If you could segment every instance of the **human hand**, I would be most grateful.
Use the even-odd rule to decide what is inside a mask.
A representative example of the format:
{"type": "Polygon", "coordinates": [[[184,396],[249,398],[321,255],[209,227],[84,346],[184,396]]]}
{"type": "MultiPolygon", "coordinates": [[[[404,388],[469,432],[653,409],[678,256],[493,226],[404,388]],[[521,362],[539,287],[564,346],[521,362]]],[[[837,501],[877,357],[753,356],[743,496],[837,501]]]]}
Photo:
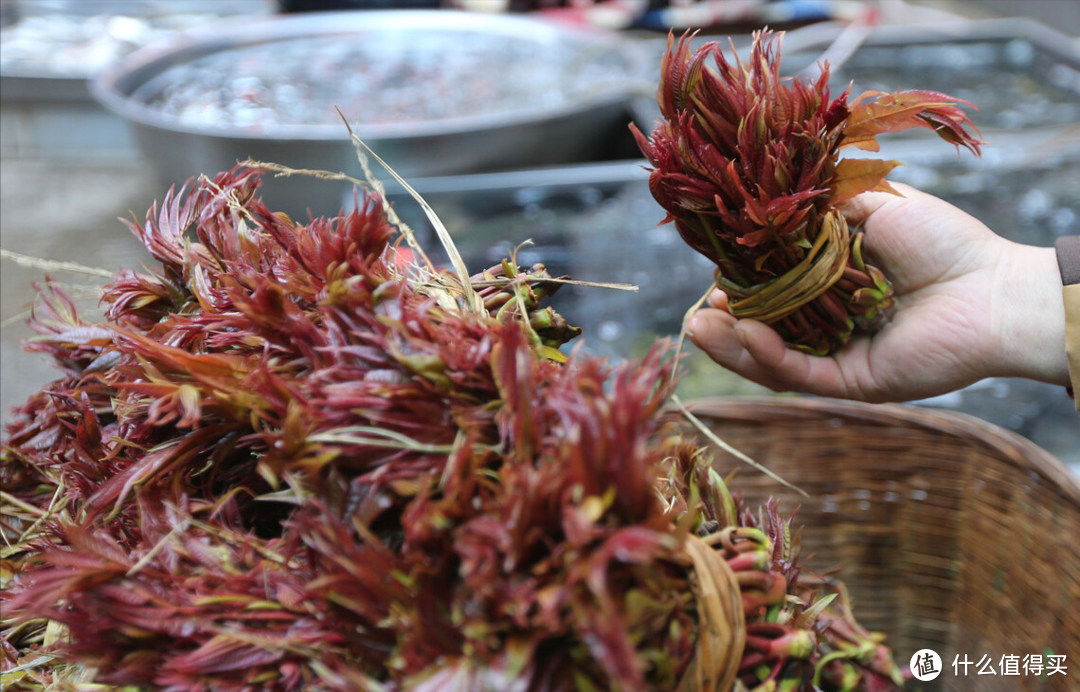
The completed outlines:
{"type": "Polygon", "coordinates": [[[795,391],[874,402],[911,400],[946,393],[991,376],[1015,376],[1068,385],[1062,290],[1054,249],[1019,245],[996,235],[980,221],[944,201],[904,185],[893,184],[903,196],[867,192],[851,200],[843,210],[851,226],[865,229],[864,253],[894,284],[896,305],[886,313],[884,325],[876,333],[856,336],[844,347],[824,358],[786,347],[778,333],[761,322],[733,317],[727,310],[727,297],[718,289],[710,297],[711,307],[698,311],[685,325],[690,339],[719,364],[751,380],[778,391],[795,391]]]}

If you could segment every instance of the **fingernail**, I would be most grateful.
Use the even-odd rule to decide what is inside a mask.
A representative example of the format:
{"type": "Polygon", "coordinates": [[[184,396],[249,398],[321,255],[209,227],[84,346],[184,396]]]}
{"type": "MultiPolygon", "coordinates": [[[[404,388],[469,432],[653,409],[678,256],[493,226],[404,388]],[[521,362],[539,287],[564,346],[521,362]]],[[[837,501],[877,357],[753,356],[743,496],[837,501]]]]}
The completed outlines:
{"type": "Polygon", "coordinates": [[[693,338],[695,334],[694,326],[697,320],[696,314],[695,316],[693,316],[684,323],[683,328],[685,332],[688,337],[693,338]]]}

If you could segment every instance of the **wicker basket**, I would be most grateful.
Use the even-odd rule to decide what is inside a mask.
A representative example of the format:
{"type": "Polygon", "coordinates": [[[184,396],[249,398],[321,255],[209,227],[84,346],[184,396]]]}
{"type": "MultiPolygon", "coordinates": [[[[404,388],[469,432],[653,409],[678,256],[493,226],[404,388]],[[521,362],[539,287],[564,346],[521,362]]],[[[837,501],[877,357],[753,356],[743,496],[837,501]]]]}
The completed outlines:
{"type": "Polygon", "coordinates": [[[905,666],[914,652],[927,647],[941,654],[944,670],[936,682],[909,684],[912,689],[966,692],[1074,692],[1080,689],[1080,481],[1054,457],[1018,436],[969,416],[896,405],[873,405],[808,398],[700,400],[690,408],[723,438],[810,494],[809,501],[717,450],[717,464],[724,470],[741,468],[733,485],[755,506],[771,495],[780,498],[782,510],[800,508],[796,523],[804,526],[803,555],[812,555],[811,568],[844,567],[841,576],[851,591],[857,617],[868,628],[886,633],[898,663],[905,666]],[[1027,654],[1066,654],[1067,675],[1025,676],[1022,663],[1027,654]],[[952,664],[956,655],[976,662],[989,655],[995,675],[977,675],[974,664],[965,676],[955,676],[952,664]],[[999,664],[1003,655],[1020,656],[1020,676],[1003,676],[999,664]]]}

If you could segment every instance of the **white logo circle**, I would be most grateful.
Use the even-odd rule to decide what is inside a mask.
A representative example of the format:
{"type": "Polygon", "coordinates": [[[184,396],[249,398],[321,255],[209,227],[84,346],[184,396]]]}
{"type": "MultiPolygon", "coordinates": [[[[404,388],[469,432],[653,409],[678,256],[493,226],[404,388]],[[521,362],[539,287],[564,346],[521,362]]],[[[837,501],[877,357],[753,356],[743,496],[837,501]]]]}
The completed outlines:
{"type": "Polygon", "coordinates": [[[928,681],[936,679],[942,673],[942,661],[939,655],[934,651],[930,649],[923,649],[916,652],[910,659],[910,669],[913,676],[920,681],[928,681]]]}

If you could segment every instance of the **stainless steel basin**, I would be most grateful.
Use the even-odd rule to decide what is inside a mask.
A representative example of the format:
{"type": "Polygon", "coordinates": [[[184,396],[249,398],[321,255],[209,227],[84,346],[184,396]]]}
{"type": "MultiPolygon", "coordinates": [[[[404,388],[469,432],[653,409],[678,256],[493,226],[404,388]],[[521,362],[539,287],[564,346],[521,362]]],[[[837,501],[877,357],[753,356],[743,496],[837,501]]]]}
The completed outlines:
{"type": "MultiPolygon", "coordinates": [[[[602,60],[623,65],[622,75],[581,93],[571,93],[554,105],[508,107],[493,113],[477,112],[461,117],[400,122],[357,123],[355,131],[404,176],[428,176],[522,168],[590,160],[615,137],[624,133],[632,97],[633,51],[613,34],[567,28],[533,19],[443,11],[388,11],[307,14],[223,23],[207,29],[179,35],[136,52],[104,72],[90,87],[95,98],[131,123],[137,141],[164,184],[178,183],[193,175],[222,171],[249,157],[297,167],[361,173],[343,122],[273,123],[254,127],[229,123],[193,123],[150,106],[150,101],[170,69],[242,47],[270,46],[315,37],[332,43],[394,40],[423,49],[417,37],[447,35],[457,42],[495,38],[508,44],[532,43],[541,57],[530,69],[544,70],[548,62],[566,62],[568,50],[580,66],[602,60]]],[[[266,194],[274,198],[277,206],[291,213],[330,213],[340,208],[342,186],[322,181],[292,178],[286,186],[268,180],[266,194]]],[[[509,71],[505,65],[491,64],[489,74],[476,76],[488,80],[520,80],[525,76],[509,71]]]]}

